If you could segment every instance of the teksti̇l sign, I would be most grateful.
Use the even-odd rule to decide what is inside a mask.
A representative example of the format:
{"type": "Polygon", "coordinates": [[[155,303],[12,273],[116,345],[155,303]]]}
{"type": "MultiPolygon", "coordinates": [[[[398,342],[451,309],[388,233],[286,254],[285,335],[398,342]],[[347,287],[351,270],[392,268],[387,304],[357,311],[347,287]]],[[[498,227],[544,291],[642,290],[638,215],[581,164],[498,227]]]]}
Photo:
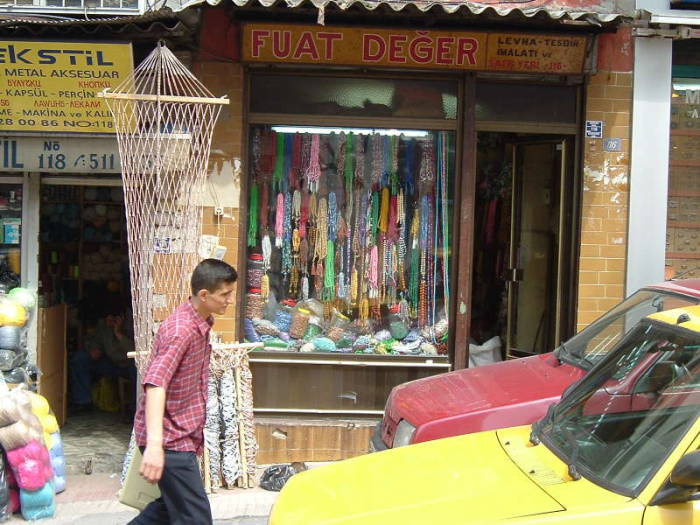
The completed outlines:
{"type": "Polygon", "coordinates": [[[115,88],[133,71],[133,63],[131,45],[126,43],[31,41],[13,40],[0,41],[0,132],[5,132],[114,133],[112,117],[103,99],[97,98],[97,94],[106,88],[115,88]]]}

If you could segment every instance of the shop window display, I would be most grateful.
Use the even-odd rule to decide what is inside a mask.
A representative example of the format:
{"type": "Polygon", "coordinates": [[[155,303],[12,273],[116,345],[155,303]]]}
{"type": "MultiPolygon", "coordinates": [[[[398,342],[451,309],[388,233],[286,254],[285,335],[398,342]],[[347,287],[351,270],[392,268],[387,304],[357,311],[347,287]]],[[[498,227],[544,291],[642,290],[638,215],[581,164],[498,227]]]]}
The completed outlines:
{"type": "Polygon", "coordinates": [[[433,355],[447,353],[450,289],[452,192],[454,173],[454,133],[442,131],[393,130],[259,126],[252,128],[247,229],[248,262],[246,280],[245,335],[248,340],[264,342],[264,350],[407,355],[433,355]]]}

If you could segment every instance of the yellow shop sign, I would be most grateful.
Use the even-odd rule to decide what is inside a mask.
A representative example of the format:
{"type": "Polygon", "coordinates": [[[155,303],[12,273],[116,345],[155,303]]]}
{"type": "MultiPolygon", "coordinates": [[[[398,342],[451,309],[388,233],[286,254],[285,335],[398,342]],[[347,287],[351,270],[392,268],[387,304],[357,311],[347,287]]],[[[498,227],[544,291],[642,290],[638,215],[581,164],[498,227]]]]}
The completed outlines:
{"type": "Polygon", "coordinates": [[[29,41],[11,40],[0,42],[0,132],[29,132],[114,133],[112,117],[103,99],[97,98],[97,93],[107,88],[115,88],[133,71],[133,63],[131,45],[126,43],[29,41]]]}
{"type": "Polygon", "coordinates": [[[442,69],[504,71],[561,74],[579,74],[583,72],[587,37],[581,36],[526,33],[503,33],[417,30],[266,24],[245,24],[243,35],[243,60],[250,62],[277,62],[307,64],[345,65],[442,69]]]}

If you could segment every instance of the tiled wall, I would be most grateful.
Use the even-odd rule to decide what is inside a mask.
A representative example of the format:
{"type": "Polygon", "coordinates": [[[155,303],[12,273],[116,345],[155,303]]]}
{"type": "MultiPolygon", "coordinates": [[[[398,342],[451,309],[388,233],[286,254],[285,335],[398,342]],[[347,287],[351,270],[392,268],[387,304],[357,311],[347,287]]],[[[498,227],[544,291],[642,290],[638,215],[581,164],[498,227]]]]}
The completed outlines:
{"type": "Polygon", "coordinates": [[[590,78],[586,95],[585,120],[603,121],[603,139],[584,139],[583,184],[581,215],[581,243],[580,247],[577,319],[577,330],[582,329],[624,298],[625,268],[628,219],[629,176],[632,98],[632,59],[628,32],[623,30],[620,34],[610,36],[600,41],[599,72],[590,78]],[[621,152],[604,152],[604,142],[606,138],[621,138],[621,152]],[[609,70],[621,68],[622,72],[609,70]]]}
{"type": "MultiPolygon", "coordinates": [[[[205,190],[203,212],[203,234],[219,236],[219,244],[226,247],[226,254],[224,260],[238,269],[239,265],[238,249],[240,217],[240,178],[242,171],[235,169],[235,159],[243,160],[242,140],[243,130],[243,73],[241,65],[225,62],[200,61],[193,65],[193,71],[215,96],[227,95],[230,101],[229,105],[224,107],[217,123],[213,140],[209,171],[209,187],[205,190]],[[223,216],[216,216],[214,205],[223,207],[223,216]]],[[[231,342],[238,340],[235,307],[231,307],[224,316],[217,319],[214,329],[221,335],[224,341],[231,342]]],[[[239,270],[239,280],[246,277],[239,270]]]]}

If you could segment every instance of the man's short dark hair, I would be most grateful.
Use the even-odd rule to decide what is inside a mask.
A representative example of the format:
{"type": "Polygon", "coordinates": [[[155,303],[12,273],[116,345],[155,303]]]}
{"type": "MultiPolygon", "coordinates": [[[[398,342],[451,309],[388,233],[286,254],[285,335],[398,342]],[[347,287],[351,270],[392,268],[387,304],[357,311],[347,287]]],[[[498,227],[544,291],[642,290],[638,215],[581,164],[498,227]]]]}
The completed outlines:
{"type": "Polygon", "coordinates": [[[204,289],[210,292],[216,291],[222,283],[234,283],[237,279],[237,272],[232,266],[225,262],[215,259],[210,258],[202,261],[195,267],[191,277],[191,290],[193,296],[204,289]]]}

